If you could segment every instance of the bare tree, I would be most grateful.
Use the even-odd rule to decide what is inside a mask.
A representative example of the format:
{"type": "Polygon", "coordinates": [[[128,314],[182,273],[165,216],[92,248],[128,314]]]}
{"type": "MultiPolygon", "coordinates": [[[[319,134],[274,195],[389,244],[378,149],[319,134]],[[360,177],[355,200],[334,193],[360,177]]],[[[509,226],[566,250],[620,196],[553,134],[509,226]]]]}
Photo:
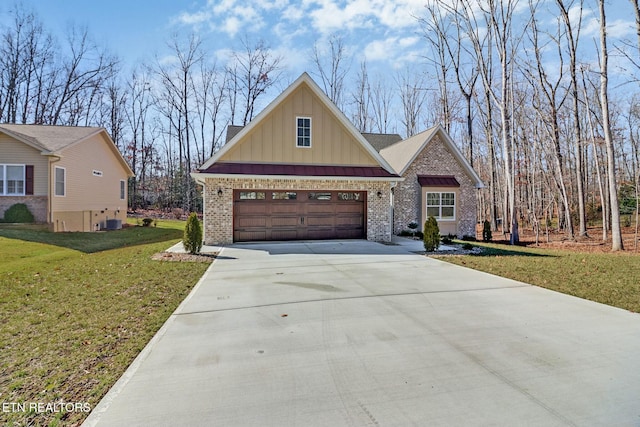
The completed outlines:
{"type": "Polygon", "coordinates": [[[237,51],[233,53],[228,70],[230,80],[233,84],[234,93],[229,95],[233,100],[233,107],[237,106],[235,102],[238,91],[242,99],[242,125],[246,125],[253,117],[258,99],[263,96],[268,89],[280,80],[281,74],[280,62],[282,58],[274,55],[266,44],[264,40],[260,40],[252,45],[248,39],[244,38],[242,44],[243,51],[237,51]]]}
{"type": "Polygon", "coordinates": [[[80,118],[80,114],[89,115],[88,111],[78,111],[79,108],[91,109],[94,92],[103,86],[105,81],[115,73],[118,61],[104,50],[97,47],[90,39],[86,28],[78,28],[72,26],[69,30],[67,39],[70,56],[63,61],[60,74],[61,78],[56,95],[56,100],[51,115],[50,124],[77,124],[80,118]]]}
{"type": "Polygon", "coordinates": [[[565,27],[565,32],[564,36],[566,40],[569,52],[569,72],[571,84],[571,92],[573,104],[573,124],[576,153],[576,176],[579,222],[579,236],[587,236],[586,216],[584,190],[584,178],[583,174],[584,152],[582,141],[582,134],[580,118],[578,89],[577,68],[577,52],[582,20],[583,0],[571,0],[568,2],[564,0],[555,0],[565,27]],[[578,18],[578,22],[575,26],[571,21],[569,11],[573,8],[578,8],[579,12],[578,18]]]}
{"type": "Polygon", "coordinates": [[[352,94],[352,100],[354,107],[352,116],[355,127],[361,132],[370,132],[372,119],[370,112],[371,94],[366,61],[362,61],[360,67],[357,77],[354,91],[352,94]]]}
{"type": "Polygon", "coordinates": [[[176,137],[178,142],[180,167],[178,171],[179,179],[183,186],[180,193],[183,197],[182,206],[185,211],[191,211],[193,207],[195,185],[189,173],[193,166],[191,153],[192,137],[192,110],[191,103],[193,95],[192,75],[203,60],[203,53],[201,49],[201,40],[192,34],[185,45],[174,35],[168,44],[174,56],[174,61],[171,65],[163,64],[160,60],[156,61],[155,73],[159,79],[163,90],[158,103],[160,110],[169,121],[171,131],[176,137]]]}
{"type": "Polygon", "coordinates": [[[346,50],[343,38],[337,34],[332,34],[328,40],[328,51],[314,42],[312,60],[317,69],[317,74],[320,78],[325,92],[335,105],[341,109],[344,107],[343,102],[344,86],[345,78],[349,71],[350,67],[350,63],[345,63],[346,50]]]}
{"type": "Polygon", "coordinates": [[[421,76],[407,73],[403,74],[399,73],[396,78],[396,82],[399,89],[403,115],[402,122],[405,128],[405,136],[408,137],[415,135],[418,131],[419,120],[422,113],[422,107],[425,100],[425,95],[424,80],[421,76]]]}
{"type": "Polygon", "coordinates": [[[535,62],[532,67],[525,67],[526,73],[531,79],[531,86],[539,92],[542,101],[536,102],[539,97],[534,96],[532,100],[534,109],[539,115],[546,127],[548,139],[553,147],[550,151],[553,168],[553,177],[560,194],[565,213],[566,229],[569,239],[574,239],[570,201],[564,177],[564,164],[560,138],[559,112],[567,98],[568,92],[560,93],[564,79],[564,63],[559,34],[555,35],[549,35],[550,43],[554,43],[559,63],[558,72],[554,79],[545,68],[545,61],[542,57],[543,46],[540,41],[540,32],[535,15],[535,7],[531,0],[530,5],[532,13],[532,18],[530,22],[530,38],[533,46],[532,50],[535,58],[535,62]]]}
{"type": "Polygon", "coordinates": [[[378,78],[371,88],[372,94],[371,103],[373,115],[373,129],[380,133],[388,133],[391,119],[390,115],[393,98],[393,90],[380,78],[378,78]]]}
{"type": "Polygon", "coordinates": [[[608,59],[607,38],[606,17],[604,5],[604,0],[598,0],[598,6],[600,18],[600,75],[601,79],[600,92],[604,136],[607,152],[609,195],[611,214],[612,251],[619,251],[624,249],[621,232],[620,219],[620,214],[617,191],[615,156],[615,151],[610,122],[608,92],[608,59]]]}

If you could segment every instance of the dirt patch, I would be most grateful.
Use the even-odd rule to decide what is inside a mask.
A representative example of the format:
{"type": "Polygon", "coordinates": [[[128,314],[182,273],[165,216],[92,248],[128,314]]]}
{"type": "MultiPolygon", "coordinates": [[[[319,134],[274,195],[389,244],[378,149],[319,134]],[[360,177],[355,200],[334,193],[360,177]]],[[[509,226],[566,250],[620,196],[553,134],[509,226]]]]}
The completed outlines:
{"type": "Polygon", "coordinates": [[[153,260],[174,262],[200,262],[211,263],[217,257],[218,253],[196,254],[181,253],[169,252],[161,252],[153,255],[152,258],[153,260]]]}

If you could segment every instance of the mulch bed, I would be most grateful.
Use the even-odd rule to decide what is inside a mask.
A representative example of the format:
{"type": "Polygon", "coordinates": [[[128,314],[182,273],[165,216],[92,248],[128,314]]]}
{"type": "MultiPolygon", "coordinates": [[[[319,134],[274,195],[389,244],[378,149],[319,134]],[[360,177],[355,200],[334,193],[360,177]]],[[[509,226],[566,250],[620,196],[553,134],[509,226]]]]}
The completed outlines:
{"type": "Polygon", "coordinates": [[[217,257],[218,253],[196,254],[181,253],[169,252],[161,252],[153,255],[152,258],[153,260],[174,262],[200,262],[211,263],[217,257]]]}

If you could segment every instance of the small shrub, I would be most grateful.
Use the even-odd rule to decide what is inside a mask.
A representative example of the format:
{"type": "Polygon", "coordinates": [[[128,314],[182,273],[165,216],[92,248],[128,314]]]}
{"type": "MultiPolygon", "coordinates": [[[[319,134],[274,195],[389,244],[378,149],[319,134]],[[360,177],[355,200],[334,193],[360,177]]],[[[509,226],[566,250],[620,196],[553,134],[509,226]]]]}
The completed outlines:
{"type": "Polygon", "coordinates": [[[183,245],[186,251],[192,254],[195,254],[199,253],[202,247],[203,234],[202,227],[196,213],[191,213],[188,218],[184,231],[183,241],[183,245]]]}
{"type": "Polygon", "coordinates": [[[487,220],[485,220],[483,224],[482,238],[484,242],[490,242],[492,239],[491,223],[487,220]]]}
{"type": "Polygon", "coordinates": [[[402,230],[399,234],[399,236],[406,237],[412,236],[412,232],[408,230],[402,230]]]}
{"type": "Polygon", "coordinates": [[[467,250],[471,250],[475,247],[470,243],[467,242],[462,245],[462,249],[467,250]]]}
{"type": "Polygon", "coordinates": [[[413,221],[408,224],[408,228],[413,231],[417,229],[418,228],[418,224],[415,222],[413,221]]]}
{"type": "Polygon", "coordinates": [[[452,242],[452,240],[450,236],[451,235],[441,236],[441,240],[443,244],[451,244],[452,242]]]}
{"type": "Polygon", "coordinates": [[[26,204],[22,203],[18,203],[13,205],[6,210],[4,216],[4,222],[11,223],[33,223],[35,220],[33,215],[30,211],[26,204]]]}
{"type": "Polygon", "coordinates": [[[172,214],[174,215],[175,219],[180,220],[184,214],[184,210],[181,208],[175,208],[173,209],[172,210],[172,214]]]}
{"type": "Polygon", "coordinates": [[[425,249],[427,252],[431,252],[437,250],[439,246],[440,242],[440,233],[438,225],[436,220],[433,216],[429,216],[429,218],[425,222],[423,230],[424,230],[423,239],[425,249]]]}
{"type": "Polygon", "coordinates": [[[467,241],[477,241],[476,237],[471,235],[463,235],[462,239],[460,240],[467,241]]]}
{"type": "Polygon", "coordinates": [[[424,236],[423,232],[419,231],[416,231],[413,235],[419,239],[423,239],[424,236]]]}
{"type": "Polygon", "coordinates": [[[148,218],[142,218],[142,226],[144,227],[148,227],[152,224],[154,220],[151,218],[146,217],[148,218]]]}

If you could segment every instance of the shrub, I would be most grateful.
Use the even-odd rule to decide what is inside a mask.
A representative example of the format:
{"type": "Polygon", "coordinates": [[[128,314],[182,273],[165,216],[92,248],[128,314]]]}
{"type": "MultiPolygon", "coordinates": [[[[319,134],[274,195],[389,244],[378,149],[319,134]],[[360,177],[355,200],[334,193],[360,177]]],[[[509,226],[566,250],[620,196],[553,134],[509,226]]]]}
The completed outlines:
{"type": "Polygon", "coordinates": [[[144,227],[148,227],[155,221],[151,218],[147,218],[149,217],[142,219],[142,226],[144,227]]]}
{"type": "Polygon", "coordinates": [[[11,223],[33,223],[35,220],[33,215],[30,211],[26,204],[22,203],[18,203],[13,205],[6,210],[4,216],[4,222],[11,223]]]}
{"type": "Polygon", "coordinates": [[[400,230],[399,236],[406,237],[412,236],[413,233],[411,231],[407,230],[402,230],[401,232],[400,230]]]}
{"type": "Polygon", "coordinates": [[[447,236],[442,236],[441,240],[443,244],[450,244],[452,243],[452,239],[451,239],[448,234],[447,236]]]}
{"type": "Polygon", "coordinates": [[[440,240],[440,233],[438,225],[436,220],[433,216],[429,216],[426,222],[425,220],[423,235],[423,240],[425,249],[427,252],[431,252],[437,250],[439,246],[440,240]]]}
{"type": "Polygon", "coordinates": [[[477,241],[476,237],[471,235],[463,235],[461,240],[466,241],[477,241]]]}
{"type": "Polygon", "coordinates": [[[416,231],[413,235],[419,239],[423,239],[424,236],[423,232],[419,231],[416,231]]]}
{"type": "Polygon", "coordinates": [[[470,243],[467,242],[462,245],[462,249],[466,250],[470,250],[473,249],[474,246],[470,243]]]}
{"type": "Polygon", "coordinates": [[[485,220],[483,224],[482,238],[484,242],[488,242],[492,240],[492,238],[491,223],[487,220],[485,220]]]}
{"type": "Polygon", "coordinates": [[[188,218],[184,231],[183,241],[183,245],[186,251],[192,254],[199,253],[202,247],[203,234],[202,227],[196,213],[191,213],[188,218]]]}

